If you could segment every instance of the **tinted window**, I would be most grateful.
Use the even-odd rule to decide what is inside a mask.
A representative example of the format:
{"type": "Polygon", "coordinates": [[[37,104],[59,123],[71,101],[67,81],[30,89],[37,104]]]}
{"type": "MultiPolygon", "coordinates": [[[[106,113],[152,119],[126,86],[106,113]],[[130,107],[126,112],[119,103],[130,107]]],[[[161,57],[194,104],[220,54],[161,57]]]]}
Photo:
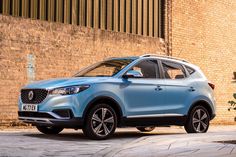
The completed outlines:
{"type": "Polygon", "coordinates": [[[131,70],[135,70],[140,72],[143,76],[143,78],[160,78],[159,73],[157,62],[156,60],[146,60],[142,61],[137,64],[133,67],[132,66],[131,70]]]}
{"type": "Polygon", "coordinates": [[[89,67],[84,70],[80,71],[79,73],[74,76],[77,77],[111,77],[118,73],[119,72],[125,67],[133,61],[134,60],[128,59],[112,59],[114,60],[109,60],[101,62],[97,64],[93,65],[89,67]]]}
{"type": "Polygon", "coordinates": [[[195,70],[187,66],[186,67],[185,65],[186,69],[190,75],[194,73],[195,71],[195,70]]]}
{"type": "Polygon", "coordinates": [[[164,69],[164,75],[166,79],[181,79],[186,77],[185,72],[182,66],[182,65],[175,63],[166,61],[162,61],[163,71],[164,69]]]}

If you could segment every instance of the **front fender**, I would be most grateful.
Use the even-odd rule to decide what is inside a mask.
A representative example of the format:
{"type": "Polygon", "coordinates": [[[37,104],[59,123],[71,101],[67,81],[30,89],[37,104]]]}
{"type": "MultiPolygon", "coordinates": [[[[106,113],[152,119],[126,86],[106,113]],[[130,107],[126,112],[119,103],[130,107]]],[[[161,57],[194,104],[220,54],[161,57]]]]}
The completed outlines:
{"type": "Polygon", "coordinates": [[[105,91],[104,91],[94,94],[86,100],[85,104],[89,105],[90,104],[96,100],[104,98],[108,98],[111,99],[116,102],[119,106],[122,112],[122,115],[126,115],[125,114],[124,110],[125,111],[124,105],[121,99],[115,94],[111,92],[105,91]]]}

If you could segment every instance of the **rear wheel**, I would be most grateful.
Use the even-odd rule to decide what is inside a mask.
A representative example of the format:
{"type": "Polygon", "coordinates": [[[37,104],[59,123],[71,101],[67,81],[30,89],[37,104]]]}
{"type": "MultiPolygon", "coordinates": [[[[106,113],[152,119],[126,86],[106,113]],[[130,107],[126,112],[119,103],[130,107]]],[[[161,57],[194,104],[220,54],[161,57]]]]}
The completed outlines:
{"type": "Polygon", "coordinates": [[[52,127],[40,126],[36,126],[36,127],[41,133],[48,134],[59,134],[63,129],[64,128],[52,127]]]}
{"type": "Polygon", "coordinates": [[[204,107],[200,106],[197,106],[193,108],[188,117],[188,119],[184,127],[185,127],[186,132],[191,133],[203,133],[207,132],[208,128],[209,128],[209,124],[210,118],[208,111],[204,107]]]}
{"type": "Polygon", "coordinates": [[[91,139],[101,140],[106,139],[111,136],[114,132],[116,128],[117,124],[117,116],[113,108],[110,106],[106,104],[97,104],[96,106],[91,109],[86,117],[85,121],[85,125],[83,129],[82,129],[84,134],[91,139]]]}
{"type": "Polygon", "coordinates": [[[136,127],[139,131],[144,132],[150,132],[154,130],[156,128],[154,126],[151,126],[147,127],[136,127]]]}

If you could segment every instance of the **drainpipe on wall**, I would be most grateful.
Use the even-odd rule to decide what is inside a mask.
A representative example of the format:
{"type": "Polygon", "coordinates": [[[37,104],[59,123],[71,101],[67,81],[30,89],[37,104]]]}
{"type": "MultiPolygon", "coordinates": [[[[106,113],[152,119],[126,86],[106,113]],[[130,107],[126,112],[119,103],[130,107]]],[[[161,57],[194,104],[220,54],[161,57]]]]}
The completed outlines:
{"type": "Polygon", "coordinates": [[[166,36],[165,40],[166,46],[166,52],[167,56],[172,56],[172,0],[167,0],[165,1],[166,5],[165,3],[166,13],[166,25],[165,23],[166,29],[166,36]]]}
{"type": "Polygon", "coordinates": [[[27,54],[27,68],[26,66],[27,70],[27,79],[29,83],[33,82],[35,79],[35,56],[32,54],[27,54]]]}

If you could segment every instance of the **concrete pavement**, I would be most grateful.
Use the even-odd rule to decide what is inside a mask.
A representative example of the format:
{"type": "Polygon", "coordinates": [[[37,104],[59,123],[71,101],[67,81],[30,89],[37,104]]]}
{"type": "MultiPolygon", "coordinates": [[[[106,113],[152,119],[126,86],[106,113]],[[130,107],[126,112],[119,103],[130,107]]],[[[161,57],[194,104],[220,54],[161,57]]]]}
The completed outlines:
{"type": "Polygon", "coordinates": [[[152,133],[141,133],[134,128],[127,128],[117,129],[116,134],[110,139],[102,141],[96,141],[90,140],[83,136],[82,132],[68,129],[57,135],[44,135],[38,132],[34,129],[21,129],[15,130],[9,129],[0,131],[0,156],[78,156],[98,156],[111,157],[109,156],[119,157],[128,156],[126,157],[151,156],[155,157],[184,156],[188,156],[215,157],[219,156],[236,157],[236,144],[227,143],[228,141],[232,143],[236,141],[236,125],[232,126],[211,126],[208,133],[202,134],[186,134],[183,128],[179,127],[164,127],[156,128],[152,133]]]}

